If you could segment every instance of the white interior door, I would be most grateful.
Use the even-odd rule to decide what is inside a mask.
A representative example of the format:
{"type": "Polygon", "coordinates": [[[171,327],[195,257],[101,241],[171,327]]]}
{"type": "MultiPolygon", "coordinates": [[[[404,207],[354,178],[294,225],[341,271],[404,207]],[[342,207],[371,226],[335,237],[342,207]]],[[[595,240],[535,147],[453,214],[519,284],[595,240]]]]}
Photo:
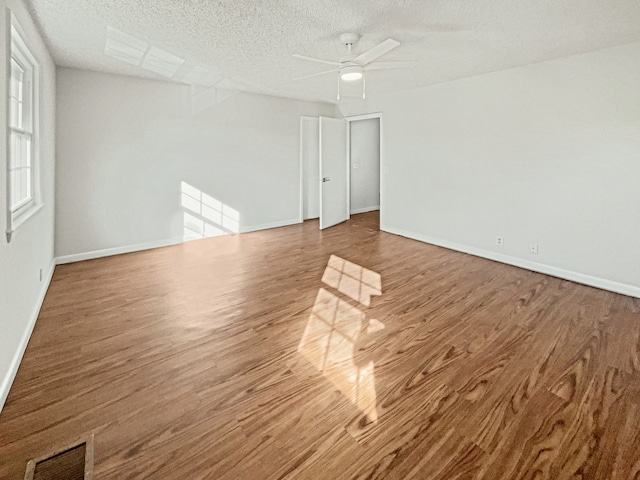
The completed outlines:
{"type": "Polygon", "coordinates": [[[349,217],[348,182],[347,135],[347,121],[343,120],[324,117],[320,117],[319,126],[320,162],[320,229],[324,229],[346,221],[349,217]]]}

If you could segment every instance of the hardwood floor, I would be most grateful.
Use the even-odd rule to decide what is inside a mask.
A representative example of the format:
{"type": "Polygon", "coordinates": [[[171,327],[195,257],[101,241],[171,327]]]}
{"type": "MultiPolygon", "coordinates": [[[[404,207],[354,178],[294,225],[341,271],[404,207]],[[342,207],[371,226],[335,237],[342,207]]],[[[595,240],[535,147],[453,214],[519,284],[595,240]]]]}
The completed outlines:
{"type": "Polygon", "coordinates": [[[321,233],[315,221],[277,229],[192,242],[178,246],[58,266],[13,388],[0,418],[0,479],[22,479],[27,461],[89,433],[95,434],[95,479],[403,479],[640,479],[640,300],[622,296],[377,231],[377,215],[369,213],[321,233]]]}

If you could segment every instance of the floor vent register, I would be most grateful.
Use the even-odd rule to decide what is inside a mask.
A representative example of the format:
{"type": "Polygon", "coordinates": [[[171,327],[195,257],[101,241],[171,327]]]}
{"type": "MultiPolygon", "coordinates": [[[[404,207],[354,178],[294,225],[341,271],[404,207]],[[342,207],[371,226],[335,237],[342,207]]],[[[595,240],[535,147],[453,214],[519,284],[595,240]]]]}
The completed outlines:
{"type": "Polygon", "coordinates": [[[29,461],[27,467],[24,480],[92,480],[93,472],[93,434],[89,437],[73,443],[44,456],[29,461]]]}

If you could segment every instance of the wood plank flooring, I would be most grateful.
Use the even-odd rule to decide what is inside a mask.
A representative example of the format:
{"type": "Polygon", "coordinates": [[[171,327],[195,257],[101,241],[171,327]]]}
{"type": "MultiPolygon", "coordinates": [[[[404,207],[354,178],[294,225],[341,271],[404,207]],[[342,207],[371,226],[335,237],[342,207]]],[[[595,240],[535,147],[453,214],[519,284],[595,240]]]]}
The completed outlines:
{"type": "Polygon", "coordinates": [[[493,479],[640,479],[640,300],[615,294],[380,232],[376,213],[368,213],[321,233],[315,221],[266,231],[203,240],[172,247],[58,266],[19,372],[0,419],[0,479],[22,479],[27,461],[83,435],[95,434],[95,479],[493,479]]]}

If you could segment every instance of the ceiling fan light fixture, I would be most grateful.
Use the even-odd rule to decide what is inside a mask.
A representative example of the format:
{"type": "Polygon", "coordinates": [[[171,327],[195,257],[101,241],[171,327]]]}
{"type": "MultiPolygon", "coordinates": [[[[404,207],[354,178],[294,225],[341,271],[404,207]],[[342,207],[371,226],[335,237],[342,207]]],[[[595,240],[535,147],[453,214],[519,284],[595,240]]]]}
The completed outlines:
{"type": "Polygon", "coordinates": [[[356,65],[348,65],[350,66],[345,66],[340,69],[340,78],[345,81],[350,81],[348,82],[360,80],[363,76],[363,70],[362,66],[356,65]]]}

